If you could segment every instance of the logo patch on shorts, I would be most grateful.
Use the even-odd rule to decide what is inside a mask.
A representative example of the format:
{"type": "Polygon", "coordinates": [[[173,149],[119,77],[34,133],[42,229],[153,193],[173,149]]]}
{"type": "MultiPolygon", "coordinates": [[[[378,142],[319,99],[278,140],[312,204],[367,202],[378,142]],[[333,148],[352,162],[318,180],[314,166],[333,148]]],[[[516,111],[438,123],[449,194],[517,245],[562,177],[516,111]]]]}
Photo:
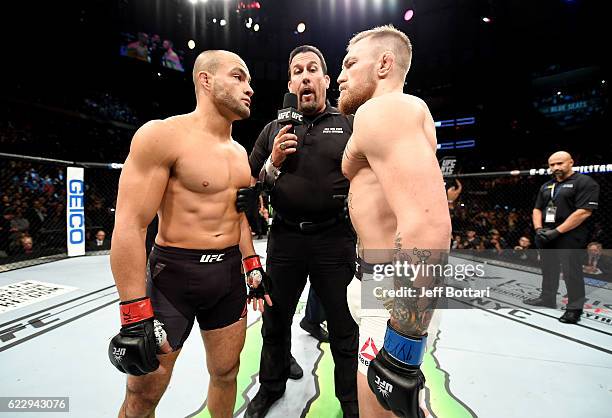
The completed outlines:
{"type": "Polygon", "coordinates": [[[359,357],[360,362],[366,366],[369,366],[370,362],[375,358],[379,351],[375,344],[373,339],[369,337],[361,348],[360,350],[359,357]]]}
{"type": "Polygon", "coordinates": [[[214,263],[223,261],[222,257],[226,254],[223,253],[221,254],[208,254],[202,255],[201,259],[200,260],[201,263],[214,263]]]}

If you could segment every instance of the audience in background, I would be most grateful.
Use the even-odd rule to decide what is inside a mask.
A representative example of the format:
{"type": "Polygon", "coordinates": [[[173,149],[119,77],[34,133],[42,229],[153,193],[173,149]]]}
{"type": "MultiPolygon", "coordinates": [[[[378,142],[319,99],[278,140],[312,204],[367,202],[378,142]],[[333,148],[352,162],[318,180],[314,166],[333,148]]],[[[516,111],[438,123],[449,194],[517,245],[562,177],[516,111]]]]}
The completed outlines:
{"type": "Polygon", "coordinates": [[[603,254],[602,244],[598,242],[592,242],[587,245],[587,251],[583,268],[583,272],[589,275],[597,276],[602,275],[610,275],[612,272],[612,260],[610,257],[603,254]]]}
{"type": "Polygon", "coordinates": [[[110,250],[110,240],[106,238],[106,233],[102,230],[98,230],[93,240],[89,241],[87,249],[91,251],[97,251],[110,250]]]}

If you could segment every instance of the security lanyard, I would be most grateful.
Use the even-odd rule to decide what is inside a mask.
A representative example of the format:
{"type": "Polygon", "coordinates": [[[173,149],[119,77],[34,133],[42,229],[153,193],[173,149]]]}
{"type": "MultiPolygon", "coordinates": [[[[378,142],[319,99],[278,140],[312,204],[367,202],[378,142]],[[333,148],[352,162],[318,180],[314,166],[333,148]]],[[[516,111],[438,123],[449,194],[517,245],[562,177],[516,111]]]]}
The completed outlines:
{"type": "Polygon", "coordinates": [[[553,183],[551,190],[551,200],[554,202],[556,196],[557,193],[558,195],[558,189],[556,194],[555,193],[556,183],[553,183]]]}

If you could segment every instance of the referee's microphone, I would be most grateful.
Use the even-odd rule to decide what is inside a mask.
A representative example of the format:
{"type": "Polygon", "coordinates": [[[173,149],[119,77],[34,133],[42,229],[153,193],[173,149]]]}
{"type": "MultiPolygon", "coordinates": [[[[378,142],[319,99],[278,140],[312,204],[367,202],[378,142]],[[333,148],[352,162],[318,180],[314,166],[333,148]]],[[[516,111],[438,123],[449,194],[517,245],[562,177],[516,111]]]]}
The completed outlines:
{"type": "Polygon", "coordinates": [[[278,110],[277,117],[277,121],[282,127],[291,123],[292,127],[288,132],[293,134],[295,126],[303,123],[303,117],[302,113],[297,110],[298,104],[298,99],[296,94],[288,92],[289,93],[285,93],[283,103],[283,109],[278,110]]]}

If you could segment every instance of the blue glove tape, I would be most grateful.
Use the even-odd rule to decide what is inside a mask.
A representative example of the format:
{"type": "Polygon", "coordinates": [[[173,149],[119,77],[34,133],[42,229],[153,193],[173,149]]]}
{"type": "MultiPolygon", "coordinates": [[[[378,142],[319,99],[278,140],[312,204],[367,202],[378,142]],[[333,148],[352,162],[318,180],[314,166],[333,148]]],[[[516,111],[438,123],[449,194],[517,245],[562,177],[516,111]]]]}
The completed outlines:
{"type": "Polygon", "coordinates": [[[411,338],[400,334],[389,325],[388,324],[384,340],[384,347],[387,353],[397,360],[411,366],[420,366],[422,362],[426,350],[427,336],[424,336],[419,339],[411,338]]]}

